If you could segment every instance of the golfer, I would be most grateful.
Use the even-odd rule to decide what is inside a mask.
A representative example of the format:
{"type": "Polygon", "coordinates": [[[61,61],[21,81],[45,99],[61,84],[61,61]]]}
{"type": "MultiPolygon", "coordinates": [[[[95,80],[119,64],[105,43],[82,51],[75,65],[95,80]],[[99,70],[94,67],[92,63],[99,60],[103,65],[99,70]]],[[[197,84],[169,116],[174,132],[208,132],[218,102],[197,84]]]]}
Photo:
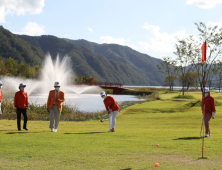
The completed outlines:
{"type": "Polygon", "coordinates": [[[115,99],[111,96],[107,96],[107,93],[103,91],[100,94],[103,99],[104,99],[103,101],[107,111],[108,111],[109,119],[109,127],[111,129],[107,132],[115,132],[115,130],[116,118],[119,111],[119,106],[115,99]]]}
{"type": "Polygon", "coordinates": [[[205,137],[211,137],[210,132],[209,122],[212,116],[213,120],[215,117],[215,111],[216,113],[214,98],[211,96],[208,88],[206,88],[204,89],[205,95],[202,99],[202,108],[203,118],[205,125],[205,137]]]}
{"type": "Polygon", "coordinates": [[[47,111],[50,112],[50,123],[49,128],[51,128],[51,132],[57,132],[57,130],[59,123],[61,113],[62,109],[62,102],[64,102],[65,101],[64,96],[64,92],[60,91],[60,86],[59,82],[55,82],[54,85],[55,90],[51,90],[49,93],[47,105],[47,111]]]}
{"type": "Polygon", "coordinates": [[[17,115],[17,127],[20,132],[21,130],[21,113],[23,114],[24,120],[23,129],[28,130],[26,131],[30,130],[27,128],[27,119],[28,121],[27,111],[28,107],[29,109],[28,104],[28,96],[26,92],[24,90],[26,86],[26,85],[22,83],[20,84],[19,85],[19,90],[21,90],[15,93],[14,101],[14,105],[17,115]]]}
{"type": "Polygon", "coordinates": [[[3,97],[1,89],[3,84],[0,80],[0,116],[2,114],[1,105],[2,99],[3,97]]]}

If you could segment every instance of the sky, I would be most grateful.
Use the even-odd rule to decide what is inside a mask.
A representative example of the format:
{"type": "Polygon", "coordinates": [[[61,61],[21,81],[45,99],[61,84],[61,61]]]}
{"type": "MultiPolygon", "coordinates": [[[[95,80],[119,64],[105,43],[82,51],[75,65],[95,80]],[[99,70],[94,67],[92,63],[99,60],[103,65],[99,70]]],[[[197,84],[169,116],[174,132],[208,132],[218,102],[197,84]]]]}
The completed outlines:
{"type": "Polygon", "coordinates": [[[64,0],[0,0],[0,24],[6,29],[15,34],[23,34],[32,36],[51,35],[61,38],[66,38],[74,40],[83,39],[100,44],[105,43],[117,44],[127,46],[142,53],[148,54],[153,57],[162,59],[163,56],[176,57],[173,53],[175,50],[175,44],[178,40],[190,35],[198,36],[198,31],[194,23],[199,22],[203,22],[208,25],[222,25],[222,0],[151,0],[64,0]]]}

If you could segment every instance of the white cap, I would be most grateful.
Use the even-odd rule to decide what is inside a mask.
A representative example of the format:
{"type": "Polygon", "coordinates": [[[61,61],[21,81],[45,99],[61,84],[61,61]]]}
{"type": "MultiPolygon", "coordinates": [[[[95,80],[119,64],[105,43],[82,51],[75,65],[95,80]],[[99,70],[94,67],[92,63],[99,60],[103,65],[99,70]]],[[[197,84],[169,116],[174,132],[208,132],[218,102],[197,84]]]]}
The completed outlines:
{"type": "Polygon", "coordinates": [[[60,88],[60,86],[59,82],[55,82],[54,84],[54,88],[55,87],[59,86],[60,88]]]}
{"type": "Polygon", "coordinates": [[[20,83],[19,85],[19,89],[21,87],[25,87],[27,86],[23,83],[20,83]]]}
{"type": "Polygon", "coordinates": [[[207,89],[206,87],[204,90],[205,93],[208,93],[209,91],[208,87],[207,89]]]}
{"type": "Polygon", "coordinates": [[[107,94],[103,91],[99,94],[102,96],[106,95],[107,94]]]}
{"type": "Polygon", "coordinates": [[[3,84],[0,80],[0,86],[3,85],[3,84]]]}

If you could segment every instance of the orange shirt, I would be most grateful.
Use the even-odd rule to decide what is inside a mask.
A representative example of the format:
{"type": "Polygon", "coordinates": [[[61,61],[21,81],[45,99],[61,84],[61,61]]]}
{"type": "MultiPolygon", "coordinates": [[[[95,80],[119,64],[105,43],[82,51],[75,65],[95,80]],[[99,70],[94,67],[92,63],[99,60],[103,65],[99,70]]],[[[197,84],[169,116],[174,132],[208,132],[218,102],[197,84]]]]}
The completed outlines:
{"type": "Polygon", "coordinates": [[[24,92],[21,91],[19,91],[15,93],[14,102],[14,106],[22,109],[26,108],[28,105],[28,97],[27,93],[23,91],[24,92]]]}
{"type": "Polygon", "coordinates": [[[50,111],[54,103],[56,107],[57,106],[58,106],[60,113],[62,110],[62,102],[66,101],[65,100],[64,97],[64,93],[63,91],[59,91],[59,96],[57,95],[55,96],[55,90],[51,90],[49,93],[47,104],[47,107],[50,111]],[[56,96],[56,99],[60,99],[60,100],[59,102],[55,101],[55,98],[56,96]]]}
{"type": "Polygon", "coordinates": [[[2,96],[3,98],[2,92],[0,89],[0,103],[2,100],[2,96]]]}
{"type": "Polygon", "coordinates": [[[104,101],[103,101],[105,105],[107,112],[110,108],[112,111],[116,111],[119,110],[119,106],[115,99],[111,96],[107,96],[105,100],[104,98],[104,101]]]}
{"type": "Polygon", "coordinates": [[[207,113],[212,114],[212,112],[216,112],[214,98],[209,94],[208,96],[203,98],[202,101],[202,110],[204,110],[204,104],[205,106],[205,113],[207,114],[209,114],[207,113]]]}

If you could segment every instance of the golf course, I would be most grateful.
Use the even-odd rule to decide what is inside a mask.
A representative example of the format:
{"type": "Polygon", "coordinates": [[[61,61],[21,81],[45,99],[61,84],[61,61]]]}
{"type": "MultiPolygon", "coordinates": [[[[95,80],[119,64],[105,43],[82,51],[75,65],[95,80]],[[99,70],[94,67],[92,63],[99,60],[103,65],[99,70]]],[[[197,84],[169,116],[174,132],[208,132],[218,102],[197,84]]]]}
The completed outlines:
{"type": "Polygon", "coordinates": [[[57,133],[52,133],[49,127],[49,121],[28,121],[28,127],[31,131],[17,131],[16,124],[16,120],[0,120],[0,169],[9,170],[13,170],[24,169],[22,170],[53,169],[102,169],[120,170],[141,169],[159,169],[168,170],[207,169],[222,169],[222,148],[221,144],[222,138],[222,97],[221,93],[215,92],[210,92],[216,102],[216,118],[210,120],[211,137],[204,139],[204,159],[202,159],[202,138],[200,134],[202,122],[202,115],[198,100],[201,100],[201,91],[186,92],[187,98],[175,98],[181,92],[159,92],[160,100],[146,102],[128,107],[120,112],[117,117],[116,128],[114,133],[106,133],[109,129],[109,120],[105,119],[103,123],[98,120],[84,121],[60,121],[59,127],[57,133]],[[159,167],[154,167],[157,162],[159,167]]]}

